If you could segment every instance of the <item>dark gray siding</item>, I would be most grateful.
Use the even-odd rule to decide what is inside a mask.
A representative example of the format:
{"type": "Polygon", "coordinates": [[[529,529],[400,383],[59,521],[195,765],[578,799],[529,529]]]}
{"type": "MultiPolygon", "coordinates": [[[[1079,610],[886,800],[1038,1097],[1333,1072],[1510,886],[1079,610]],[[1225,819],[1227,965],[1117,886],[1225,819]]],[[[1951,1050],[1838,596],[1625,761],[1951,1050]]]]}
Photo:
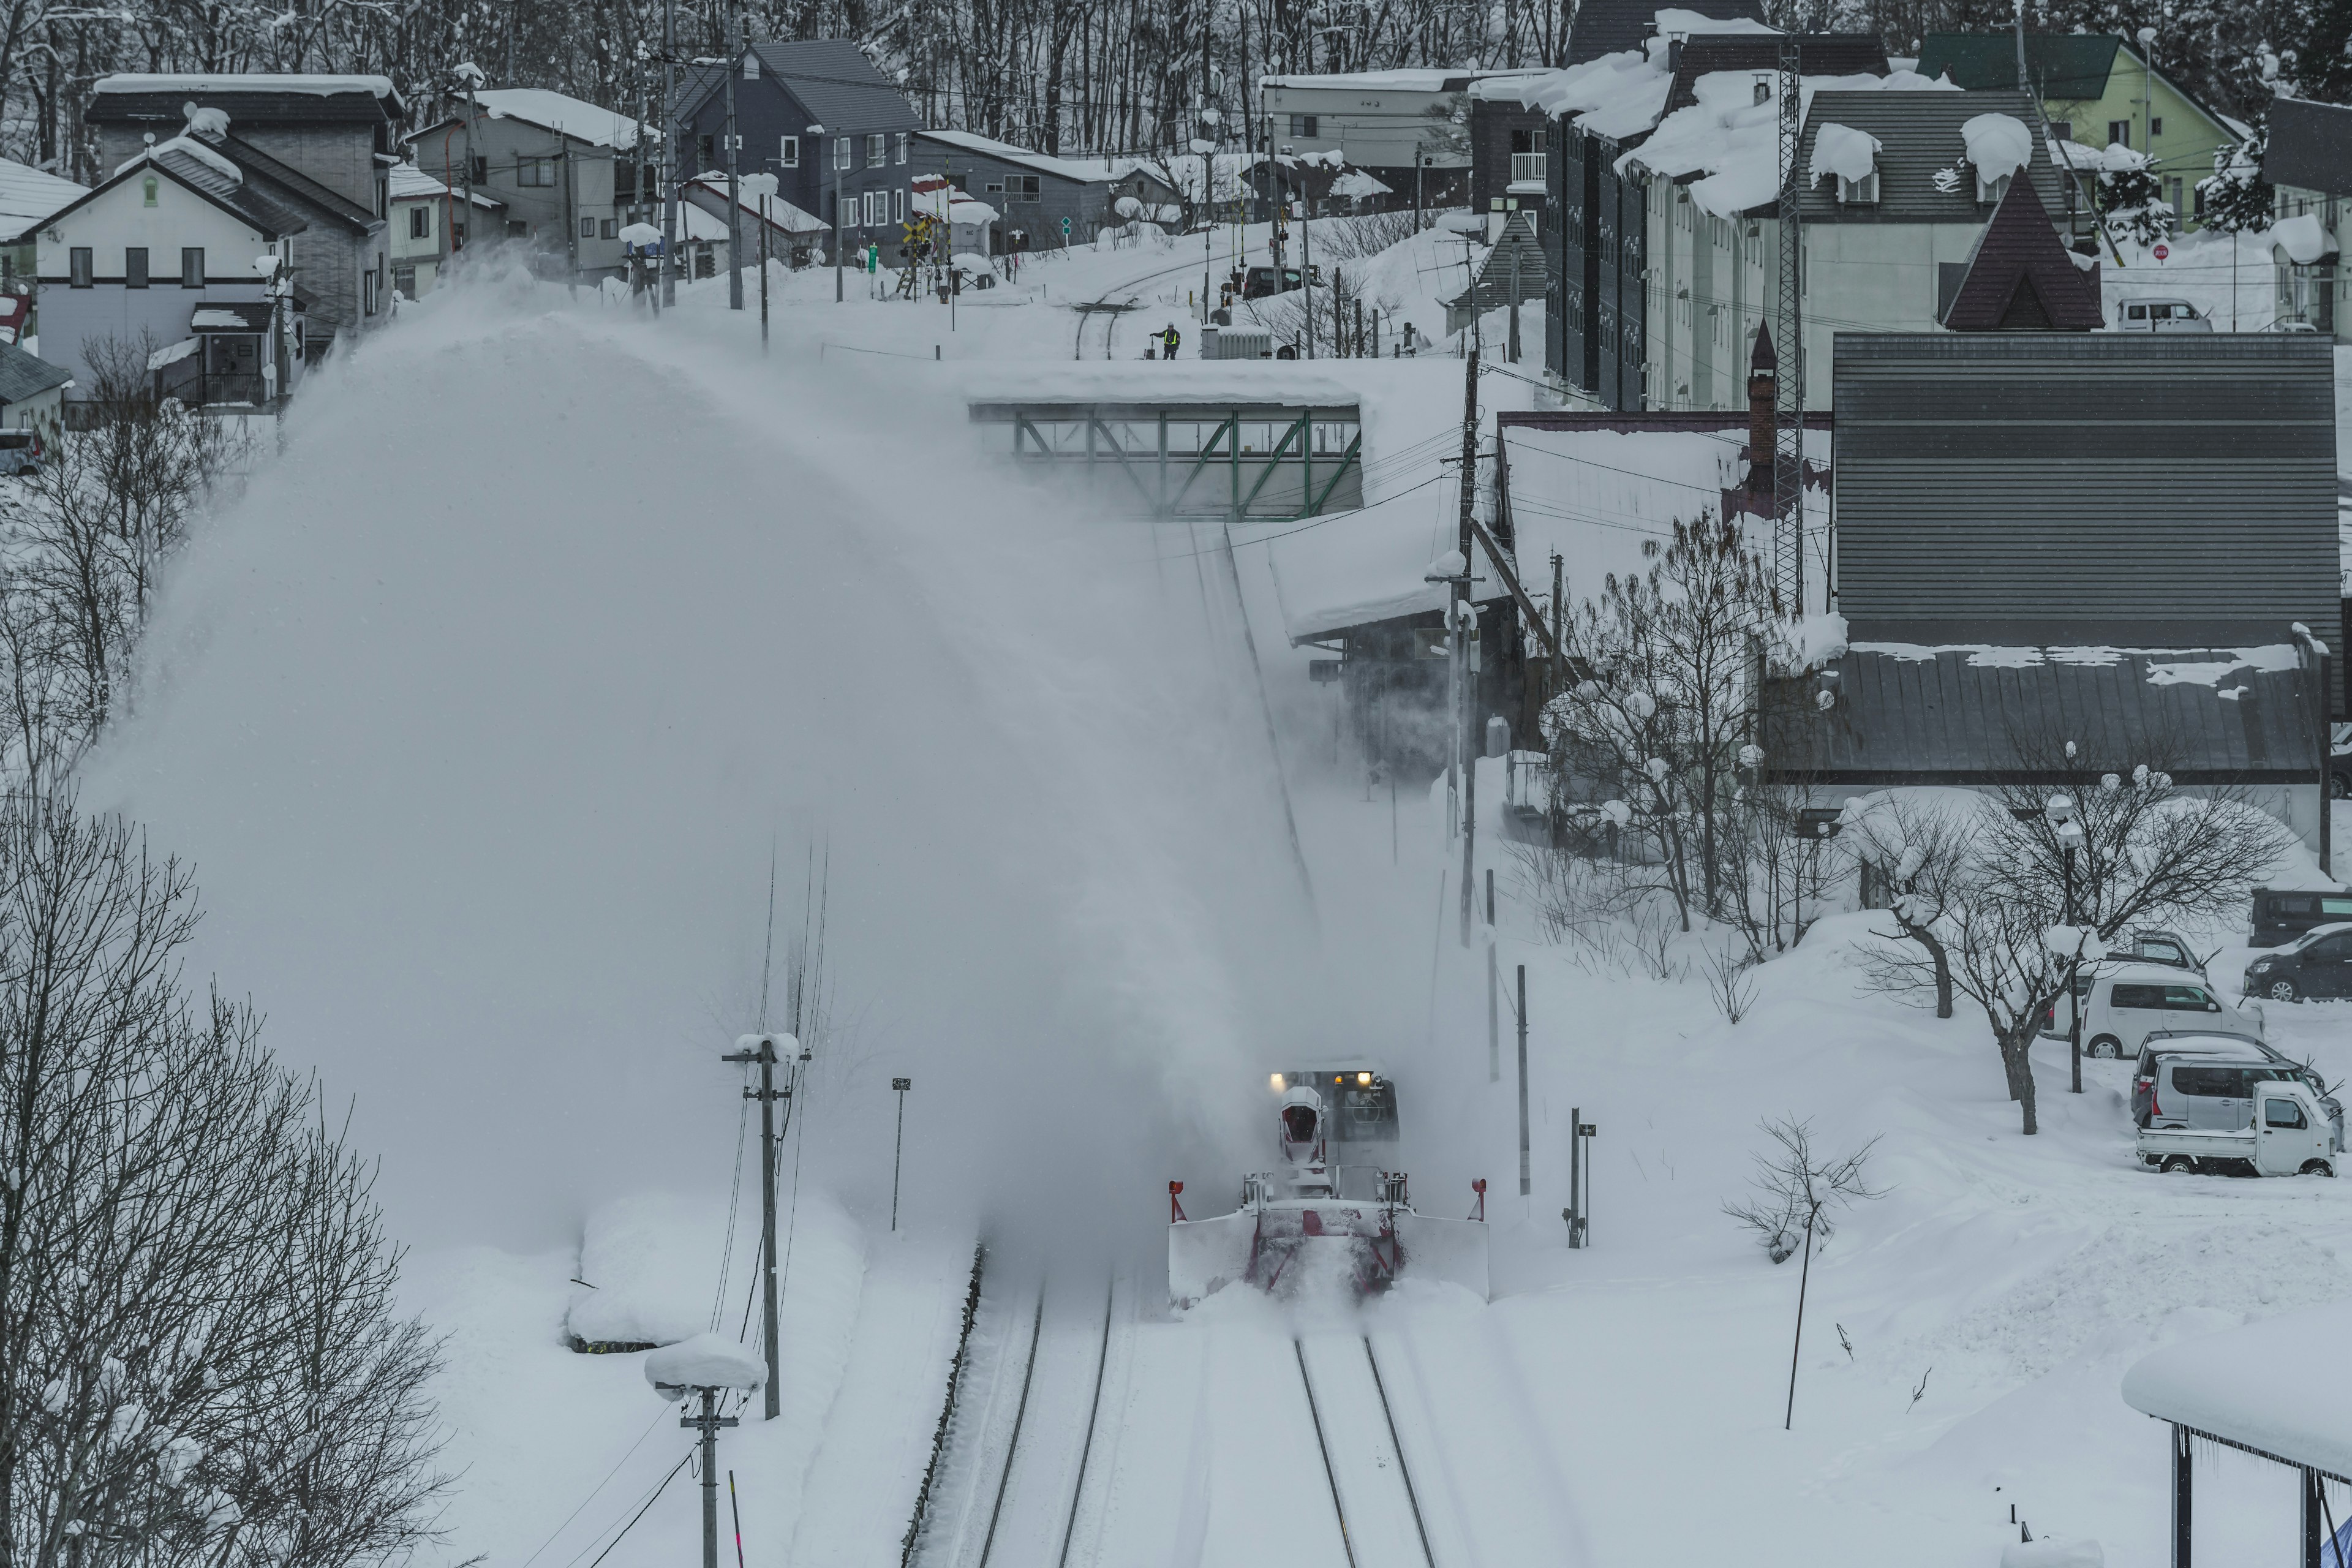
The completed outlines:
{"type": "Polygon", "coordinates": [[[2324,632],[2338,616],[2333,351],[2326,339],[2285,336],[2130,337],[2119,334],[1838,334],[1834,344],[1839,607],[1864,637],[1867,622],[1947,623],[1999,642],[2019,626],[2063,622],[2128,638],[2134,626],[2209,626],[2283,642],[2290,621],[2324,632]]]}
{"type": "Polygon", "coordinates": [[[1080,182],[1024,163],[916,133],[913,156],[918,173],[948,174],[958,188],[995,210],[1000,217],[991,229],[996,250],[1012,248],[1011,237],[1016,230],[1026,237],[1022,247],[1032,251],[1063,247],[1062,219],[1069,219],[1069,244],[1092,245],[1097,228],[1112,220],[1111,203],[1116,199],[1108,180],[1080,182]],[[1014,201],[1005,188],[1013,176],[1035,176],[1039,193],[1037,201],[1014,201]]]}

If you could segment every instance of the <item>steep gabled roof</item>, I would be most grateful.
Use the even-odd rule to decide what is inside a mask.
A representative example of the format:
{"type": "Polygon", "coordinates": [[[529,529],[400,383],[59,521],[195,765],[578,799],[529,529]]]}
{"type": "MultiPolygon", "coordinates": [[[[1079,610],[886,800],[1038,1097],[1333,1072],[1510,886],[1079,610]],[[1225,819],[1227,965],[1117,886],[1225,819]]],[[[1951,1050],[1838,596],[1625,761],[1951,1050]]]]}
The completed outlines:
{"type": "Polygon", "coordinates": [[[2273,184],[2313,191],[2330,196],[2352,195],[2352,109],[2282,97],[2272,102],[2269,118],[2269,138],[2263,163],[2263,177],[2273,184]]]}
{"type": "Polygon", "coordinates": [[[1961,165],[1967,148],[1962,127],[1979,115],[2002,114],[2016,120],[2028,131],[2032,149],[2029,174],[2046,208],[2063,209],[2063,194],[2044,139],[2032,132],[2037,123],[2030,97],[2012,89],[1996,91],[1950,91],[1818,92],[1811,101],[1797,164],[1801,172],[1811,170],[1814,145],[1825,125],[1843,125],[1877,139],[1878,201],[1867,205],[1840,205],[1834,179],[1806,184],[1801,197],[1805,222],[1980,222],[1989,215],[1977,200],[1974,170],[1961,165]]]}
{"type": "Polygon", "coordinates": [[[67,384],[73,379],[70,373],[16,345],[0,343],[0,404],[16,404],[67,384]]]}
{"type": "MultiPolygon", "coordinates": [[[[1583,0],[1570,22],[1567,64],[1572,66],[1612,53],[1641,48],[1645,41],[1662,32],[1657,20],[1661,6],[1658,0],[1583,0]]],[[[1718,20],[1745,19],[1760,25],[1766,21],[1759,0],[1693,0],[1675,8],[1718,20]]]]}
{"type": "Polygon", "coordinates": [[[28,238],[33,229],[47,227],[91,205],[150,167],[221,210],[273,237],[302,232],[309,223],[299,211],[272,199],[269,195],[216,165],[212,160],[225,155],[207,148],[205,157],[166,141],[120,165],[115,174],[77,199],[43,218],[14,238],[28,238]]]}
{"type": "Polygon", "coordinates": [[[612,110],[550,89],[523,88],[478,89],[471,97],[490,119],[512,119],[594,146],[623,150],[635,146],[640,131],[636,121],[612,110]]]}
{"type": "MultiPolygon", "coordinates": [[[[1684,41],[1665,104],[1666,114],[1698,102],[1694,86],[1700,76],[1716,72],[1777,70],[1780,38],[1776,35],[1728,34],[1696,34],[1684,41]]],[[[1890,64],[1883,41],[1874,35],[1810,35],[1801,38],[1801,72],[1805,77],[1870,75],[1884,77],[1890,73],[1890,64]]]]}
{"type": "Polygon", "coordinates": [[[258,185],[266,196],[307,216],[321,217],[362,235],[382,221],[366,208],[232,135],[202,135],[199,139],[230,160],[244,173],[247,188],[258,185]]]}
{"type": "MultiPolygon", "coordinates": [[[[746,49],[759,58],[763,76],[780,80],[814,120],[833,132],[855,134],[915,129],[920,121],[903,94],[853,43],[844,38],[752,44],[746,49]]],[[[681,121],[689,119],[723,83],[723,67],[700,67],[683,83],[677,113],[681,121]]]]}
{"type": "MultiPolygon", "coordinates": [[[[2029,33],[2025,37],[2027,75],[2045,100],[2077,101],[2103,97],[2117,52],[2125,41],[2113,35],[2029,33]]],[[[2011,32],[1935,33],[1924,37],[1917,70],[1932,79],[1947,73],[1964,89],[2017,89],[2016,38],[2011,32]]]]}
{"type": "Polygon", "coordinates": [[[2062,243],[2032,184],[2014,180],[1978,241],[1943,323],[1953,331],[2090,331],[2102,326],[2104,319],[2095,261],[2087,271],[2076,266],[2074,258],[2062,243]]]}

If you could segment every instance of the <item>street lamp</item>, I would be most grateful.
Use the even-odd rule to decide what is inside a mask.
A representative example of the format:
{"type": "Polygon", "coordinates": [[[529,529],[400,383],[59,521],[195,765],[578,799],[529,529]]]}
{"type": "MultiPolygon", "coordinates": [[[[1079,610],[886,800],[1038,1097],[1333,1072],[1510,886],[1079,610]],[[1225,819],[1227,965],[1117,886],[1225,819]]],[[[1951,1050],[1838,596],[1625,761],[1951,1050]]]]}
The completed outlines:
{"type": "Polygon", "coordinates": [[[2304,623],[2294,622],[2290,629],[2297,640],[2299,666],[2305,654],[2309,654],[2315,686],[2313,725],[2317,772],[2318,836],[2318,864],[2321,873],[2333,880],[2332,856],[2333,773],[2329,649],[2304,623]]]}
{"type": "Polygon", "coordinates": [[[893,1199],[891,1215],[891,1231],[896,1231],[899,1197],[899,1162],[903,1148],[903,1128],[906,1094],[911,1088],[911,1077],[893,1077],[890,1087],[898,1095],[897,1137],[894,1148],[893,1199]]]}
{"type": "Polygon", "coordinates": [[[813,123],[805,128],[813,152],[830,160],[834,174],[835,214],[835,232],[832,237],[836,282],[836,303],[844,300],[843,241],[845,214],[843,208],[841,171],[843,161],[838,148],[828,152],[823,144],[827,130],[822,123],[813,123]]]}
{"type": "MultiPolygon", "coordinates": [[[[2046,804],[2044,814],[2062,852],[2063,885],[2063,924],[2071,928],[2074,924],[2074,883],[2076,851],[2084,842],[2085,833],[2076,816],[2076,807],[2070,795],[2053,795],[2046,804]]],[[[2067,991],[2070,1016],[2071,1092],[2082,1093],[2082,999],[2078,991],[2079,964],[2084,941],[2077,931],[2068,966],[2067,991]]]]}

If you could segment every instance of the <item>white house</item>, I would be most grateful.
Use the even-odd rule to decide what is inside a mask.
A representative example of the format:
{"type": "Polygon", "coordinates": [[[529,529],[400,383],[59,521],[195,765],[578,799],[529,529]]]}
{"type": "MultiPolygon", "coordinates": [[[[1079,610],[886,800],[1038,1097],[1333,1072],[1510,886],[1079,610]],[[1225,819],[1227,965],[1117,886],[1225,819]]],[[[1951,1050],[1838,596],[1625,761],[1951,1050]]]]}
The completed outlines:
{"type": "MultiPolygon", "coordinates": [[[[389,245],[393,286],[407,299],[415,300],[432,290],[454,252],[453,241],[461,246],[464,228],[454,211],[462,195],[413,163],[404,163],[389,170],[391,227],[389,245]]],[[[478,189],[472,197],[478,222],[493,231],[502,224],[505,204],[478,189]]]]}
{"type": "Polygon", "coordinates": [[[1467,89],[1479,80],[1547,74],[1533,68],[1527,70],[1400,69],[1334,74],[1277,74],[1259,78],[1264,152],[1334,153],[1388,185],[1402,204],[1412,201],[1417,173],[1427,205],[1459,205],[1465,200],[1473,158],[1467,89]]]}
{"type": "Polygon", "coordinates": [[[88,400],[101,391],[101,374],[155,374],[162,390],[193,402],[272,405],[293,388],[302,365],[307,325],[290,273],[294,239],[309,224],[282,191],[193,132],[149,146],[93,190],[46,218],[35,234],[44,357],[74,377],[69,400],[88,400]]]}

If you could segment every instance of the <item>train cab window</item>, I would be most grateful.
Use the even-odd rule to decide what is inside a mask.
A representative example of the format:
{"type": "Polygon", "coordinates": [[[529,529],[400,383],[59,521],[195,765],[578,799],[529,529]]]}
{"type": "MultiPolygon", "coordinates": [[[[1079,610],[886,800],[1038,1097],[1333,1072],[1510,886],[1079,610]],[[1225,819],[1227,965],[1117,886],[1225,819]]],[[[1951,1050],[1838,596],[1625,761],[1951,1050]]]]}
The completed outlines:
{"type": "Polygon", "coordinates": [[[1304,1142],[1311,1141],[1315,1137],[1317,1119],[1314,1108],[1305,1105],[1294,1105],[1284,1108],[1282,1114],[1286,1138],[1292,1142],[1304,1142]]]}

